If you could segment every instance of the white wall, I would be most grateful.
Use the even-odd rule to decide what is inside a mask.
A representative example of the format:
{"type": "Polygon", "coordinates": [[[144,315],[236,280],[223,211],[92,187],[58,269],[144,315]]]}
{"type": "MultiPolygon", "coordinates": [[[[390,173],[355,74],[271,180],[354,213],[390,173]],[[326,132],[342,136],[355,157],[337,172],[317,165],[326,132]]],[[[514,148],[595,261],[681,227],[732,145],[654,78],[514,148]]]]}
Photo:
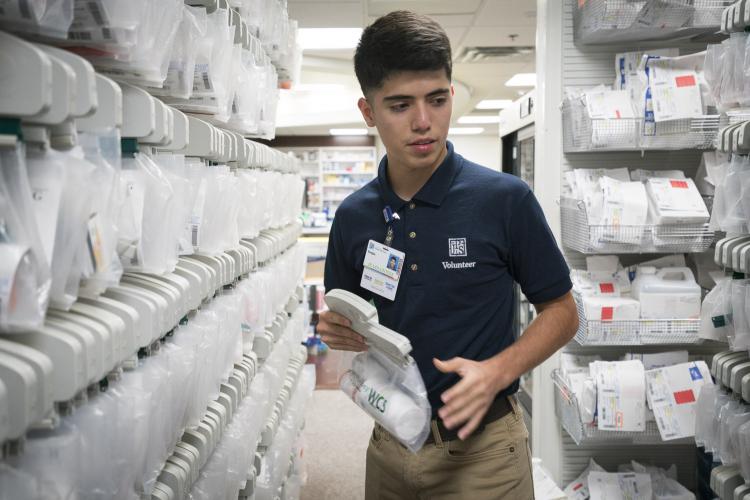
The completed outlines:
{"type": "Polygon", "coordinates": [[[500,141],[498,137],[494,136],[449,136],[448,138],[454,145],[455,151],[470,161],[495,170],[500,170],[501,163],[500,152],[500,141]]]}

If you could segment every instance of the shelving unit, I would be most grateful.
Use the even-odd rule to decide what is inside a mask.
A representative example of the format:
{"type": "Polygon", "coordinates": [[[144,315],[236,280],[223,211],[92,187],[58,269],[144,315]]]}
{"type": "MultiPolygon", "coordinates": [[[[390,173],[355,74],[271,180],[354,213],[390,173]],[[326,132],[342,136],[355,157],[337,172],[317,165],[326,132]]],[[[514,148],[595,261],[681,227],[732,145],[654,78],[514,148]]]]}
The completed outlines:
{"type": "Polygon", "coordinates": [[[305,208],[312,212],[325,212],[328,223],[332,220],[338,206],[345,197],[363,186],[377,176],[377,157],[376,148],[371,146],[354,147],[312,147],[308,148],[296,147],[283,149],[291,152],[302,161],[302,175],[307,183],[306,200],[305,208]]]}
{"type": "MultiPolygon", "coordinates": [[[[707,225],[671,227],[661,226],[616,227],[590,226],[584,206],[579,200],[561,199],[564,172],[576,168],[602,168],[626,166],[631,169],[651,169],[678,168],[693,176],[700,162],[700,150],[712,149],[720,121],[718,115],[658,125],[656,136],[644,137],[642,120],[588,120],[584,103],[565,100],[563,88],[585,88],[613,84],[615,53],[673,47],[686,53],[701,51],[706,44],[691,41],[689,37],[717,31],[716,26],[707,30],[704,24],[711,14],[703,13],[668,29],[668,22],[645,42],[642,30],[614,32],[617,26],[630,26],[634,21],[612,15],[613,26],[585,22],[584,16],[600,15],[602,5],[634,8],[645,4],[617,0],[557,1],[540,1],[538,13],[537,78],[545,83],[537,92],[537,143],[547,145],[537,149],[535,164],[544,167],[544,175],[535,175],[535,192],[566,257],[573,267],[581,267],[584,255],[603,254],[671,253],[693,253],[706,251],[715,239],[707,225]]],[[[582,423],[577,402],[558,371],[560,356],[554,356],[535,371],[534,405],[547,411],[535,411],[532,432],[535,438],[533,453],[551,466],[551,473],[558,484],[565,486],[578,476],[592,458],[608,470],[616,470],[618,465],[633,460],[660,466],[677,465],[679,482],[689,488],[696,487],[696,450],[692,440],[662,442],[655,425],[648,424],[644,433],[613,433],[582,423]],[[550,401],[555,401],[555,412],[549,408],[550,401]]],[[[567,345],[564,351],[580,354],[599,354],[605,359],[617,359],[626,351],[640,353],[670,350],[681,344],[693,354],[712,355],[718,346],[698,343],[698,320],[681,320],[617,322],[586,318],[579,301],[580,327],[575,341],[567,345]]],[[[718,1],[708,7],[720,11],[733,1],[718,1]]]]}

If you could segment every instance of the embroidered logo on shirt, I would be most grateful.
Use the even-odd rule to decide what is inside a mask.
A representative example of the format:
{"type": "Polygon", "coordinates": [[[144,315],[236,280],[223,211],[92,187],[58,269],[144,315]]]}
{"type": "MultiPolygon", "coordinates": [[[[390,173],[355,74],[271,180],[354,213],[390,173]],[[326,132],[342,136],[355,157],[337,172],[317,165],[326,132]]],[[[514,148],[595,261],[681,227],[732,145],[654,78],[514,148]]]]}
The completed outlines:
{"type": "Polygon", "coordinates": [[[466,238],[448,238],[449,248],[449,257],[467,257],[467,247],[466,238]]]}

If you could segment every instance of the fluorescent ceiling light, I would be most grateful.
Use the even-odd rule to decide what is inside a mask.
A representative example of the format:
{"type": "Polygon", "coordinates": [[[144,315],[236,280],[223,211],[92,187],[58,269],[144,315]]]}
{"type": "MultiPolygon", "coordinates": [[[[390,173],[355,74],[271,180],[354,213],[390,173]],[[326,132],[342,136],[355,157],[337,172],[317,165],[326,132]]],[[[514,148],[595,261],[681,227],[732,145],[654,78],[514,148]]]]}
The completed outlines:
{"type": "Polygon", "coordinates": [[[490,110],[505,109],[511,105],[513,101],[508,99],[490,99],[486,100],[482,100],[476,105],[476,109],[485,110],[490,110]]]}
{"type": "Polygon", "coordinates": [[[330,134],[336,136],[344,136],[363,135],[367,135],[368,132],[367,129],[353,128],[330,128],[330,134]]]}
{"type": "Polygon", "coordinates": [[[320,50],[343,49],[349,49],[356,48],[362,33],[362,28],[301,28],[298,32],[298,41],[303,50],[320,50]]]}
{"type": "Polygon", "coordinates": [[[500,119],[499,115],[466,115],[460,117],[457,121],[458,124],[488,124],[499,123],[500,119]]]}
{"type": "Polygon", "coordinates": [[[520,73],[515,75],[504,84],[508,87],[536,87],[536,73],[520,73]]]}
{"type": "Polygon", "coordinates": [[[475,135],[483,133],[485,129],[481,127],[461,127],[457,128],[449,128],[449,135],[475,135]]]}

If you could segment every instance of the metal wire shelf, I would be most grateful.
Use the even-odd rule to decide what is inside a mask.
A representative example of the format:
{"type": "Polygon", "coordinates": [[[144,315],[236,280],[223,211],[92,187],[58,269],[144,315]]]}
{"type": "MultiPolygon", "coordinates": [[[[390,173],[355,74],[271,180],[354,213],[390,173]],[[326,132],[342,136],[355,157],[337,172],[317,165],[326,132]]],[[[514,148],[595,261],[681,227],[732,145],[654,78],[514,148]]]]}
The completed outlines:
{"type": "Polygon", "coordinates": [[[687,344],[695,344],[703,342],[699,337],[700,319],[670,319],[652,320],[648,319],[636,320],[603,320],[591,318],[587,318],[581,295],[574,290],[573,294],[576,302],[579,319],[579,327],[575,336],[576,342],[583,346],[603,345],[612,346],[687,344]]]}
{"type": "Polygon", "coordinates": [[[692,439],[686,439],[674,440],[666,442],[662,440],[656,422],[646,422],[644,432],[607,431],[598,429],[596,422],[590,423],[583,423],[578,402],[576,396],[568,385],[559,369],[554,369],[551,375],[555,387],[555,412],[565,430],[577,445],[644,445],[665,444],[669,445],[694,443],[692,439]]]}
{"type": "Polygon", "coordinates": [[[563,149],[565,153],[577,153],[597,151],[671,150],[694,149],[710,149],[714,147],[714,143],[719,127],[719,115],[709,115],[698,118],[676,120],[654,123],[647,126],[642,118],[602,119],[593,119],[589,117],[583,97],[565,98],[561,107],[563,122],[563,149]]]}
{"type": "Polygon", "coordinates": [[[714,241],[715,233],[709,228],[709,224],[620,226],[593,225],[589,223],[585,205],[581,200],[564,197],[560,199],[561,213],[562,243],[565,247],[586,254],[665,253],[700,253],[706,251],[714,241]]]}
{"type": "Polygon", "coordinates": [[[720,29],[722,14],[725,8],[733,4],[735,0],[647,0],[643,1],[623,0],[588,0],[578,3],[578,7],[574,7],[574,31],[575,42],[579,44],[601,44],[655,40],[680,39],[715,33],[720,29]]]}

